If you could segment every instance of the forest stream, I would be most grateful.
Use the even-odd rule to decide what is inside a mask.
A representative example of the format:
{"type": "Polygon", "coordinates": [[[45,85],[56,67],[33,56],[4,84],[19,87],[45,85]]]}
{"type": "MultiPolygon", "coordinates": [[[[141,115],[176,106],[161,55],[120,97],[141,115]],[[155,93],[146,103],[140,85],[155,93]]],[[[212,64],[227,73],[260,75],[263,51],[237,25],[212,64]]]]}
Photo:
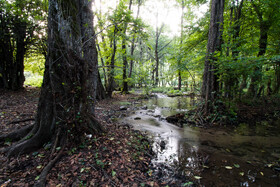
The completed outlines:
{"type": "Polygon", "coordinates": [[[195,98],[187,97],[168,97],[162,94],[156,94],[156,96],[149,99],[138,102],[131,103],[128,114],[124,117],[118,120],[123,124],[129,124],[136,130],[146,133],[153,142],[153,149],[156,155],[152,161],[153,164],[151,173],[164,180],[176,180],[176,178],[185,177],[196,184],[208,186],[280,186],[279,168],[280,156],[280,121],[259,121],[252,127],[244,123],[234,128],[222,127],[217,127],[207,128],[190,126],[186,124],[181,128],[167,122],[166,117],[179,113],[185,112],[193,108],[195,104],[195,98]]]}

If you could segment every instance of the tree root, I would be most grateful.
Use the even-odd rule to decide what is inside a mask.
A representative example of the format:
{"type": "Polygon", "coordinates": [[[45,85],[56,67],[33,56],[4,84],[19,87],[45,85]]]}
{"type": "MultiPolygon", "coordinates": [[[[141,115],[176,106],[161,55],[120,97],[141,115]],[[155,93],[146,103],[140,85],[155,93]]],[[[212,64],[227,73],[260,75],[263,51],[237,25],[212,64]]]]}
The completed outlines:
{"type": "Polygon", "coordinates": [[[30,121],[34,121],[36,119],[32,118],[28,118],[26,119],[18,120],[7,123],[6,125],[14,124],[22,122],[30,121]]]}
{"type": "MultiPolygon", "coordinates": [[[[39,179],[37,183],[35,183],[34,187],[45,187],[46,185],[46,179],[49,172],[58,160],[62,157],[64,149],[65,149],[66,143],[63,143],[63,147],[62,148],[59,152],[54,159],[51,160],[43,170],[40,175],[39,179]]],[[[64,137],[63,139],[65,139],[64,137]]],[[[52,156],[51,154],[50,156],[52,156]]]]}
{"type": "Polygon", "coordinates": [[[0,142],[3,142],[8,139],[9,140],[15,141],[19,140],[27,135],[32,129],[34,125],[34,124],[30,125],[29,125],[22,128],[18,130],[12,132],[8,134],[2,135],[0,137],[0,142]]]}

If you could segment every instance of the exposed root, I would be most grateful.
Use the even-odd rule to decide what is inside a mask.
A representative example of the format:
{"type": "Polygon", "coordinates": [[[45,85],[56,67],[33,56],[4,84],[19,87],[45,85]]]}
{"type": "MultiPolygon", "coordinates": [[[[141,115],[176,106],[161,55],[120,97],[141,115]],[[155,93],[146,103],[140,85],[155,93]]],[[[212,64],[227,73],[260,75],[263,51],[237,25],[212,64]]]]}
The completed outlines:
{"type": "Polygon", "coordinates": [[[56,134],[56,138],[54,144],[50,155],[52,156],[54,153],[56,149],[59,139],[60,134],[61,132],[61,128],[59,128],[56,134]]]}
{"type": "Polygon", "coordinates": [[[88,115],[89,121],[87,127],[86,131],[87,129],[87,131],[92,133],[93,134],[97,134],[101,132],[105,132],[105,129],[104,128],[96,118],[92,115],[88,115]]]}
{"type": "Polygon", "coordinates": [[[19,140],[24,137],[30,132],[34,125],[34,124],[30,125],[29,125],[22,128],[18,130],[11,132],[11,133],[0,136],[0,142],[3,142],[7,140],[7,139],[12,141],[16,141],[19,140]]]}
{"type": "MultiPolygon", "coordinates": [[[[58,160],[62,157],[66,144],[67,143],[63,142],[63,146],[62,148],[53,160],[51,160],[43,170],[40,175],[38,182],[33,186],[37,187],[44,187],[46,184],[46,179],[49,172],[58,160]]],[[[65,138],[61,138],[64,139],[65,141],[65,138]]]]}
{"type": "Polygon", "coordinates": [[[28,153],[37,149],[43,145],[46,141],[46,137],[43,136],[45,135],[38,133],[37,133],[29,139],[24,140],[17,143],[5,149],[5,153],[6,152],[8,157],[11,157],[16,155],[20,155],[26,153],[28,153]]]}
{"type": "Polygon", "coordinates": [[[18,120],[7,123],[6,125],[14,124],[28,121],[33,121],[36,119],[32,118],[28,118],[26,119],[18,120]]]}

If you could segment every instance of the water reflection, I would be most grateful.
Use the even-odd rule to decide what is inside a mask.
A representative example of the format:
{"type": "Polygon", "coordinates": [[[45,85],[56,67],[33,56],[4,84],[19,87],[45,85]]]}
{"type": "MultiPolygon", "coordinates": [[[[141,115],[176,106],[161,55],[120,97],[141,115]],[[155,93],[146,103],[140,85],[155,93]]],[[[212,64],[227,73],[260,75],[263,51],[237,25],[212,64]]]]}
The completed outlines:
{"type": "Polygon", "coordinates": [[[194,98],[186,97],[167,97],[161,94],[159,96],[142,102],[137,106],[140,108],[147,105],[147,110],[142,109],[135,111],[135,113],[126,118],[121,120],[121,122],[131,124],[136,130],[140,130],[148,133],[153,136],[154,142],[153,146],[156,153],[157,151],[157,157],[153,159],[153,163],[156,165],[163,163],[167,165],[171,166],[177,170],[177,171],[189,176],[193,175],[194,171],[198,170],[199,166],[199,158],[197,154],[199,147],[199,137],[198,135],[199,131],[191,128],[190,127],[180,128],[165,121],[160,117],[165,117],[189,110],[194,106],[194,98]],[[139,119],[141,120],[134,120],[139,119]]]}
{"type": "Polygon", "coordinates": [[[154,151],[157,152],[157,157],[153,159],[153,163],[161,167],[163,163],[173,168],[172,172],[182,174],[189,177],[198,176],[203,176],[202,180],[203,184],[226,186],[230,185],[235,186],[246,186],[252,183],[263,185],[280,184],[279,174],[274,174],[272,169],[267,167],[267,164],[276,163],[280,160],[280,121],[271,123],[265,122],[260,122],[253,128],[247,124],[241,124],[237,128],[232,130],[212,129],[207,129],[184,126],[184,128],[180,128],[165,121],[164,118],[168,116],[192,109],[195,102],[194,98],[186,97],[164,97],[161,95],[160,97],[149,99],[137,105],[138,109],[131,115],[119,120],[123,123],[130,124],[136,129],[146,132],[152,136],[154,140],[154,151]],[[207,170],[209,157],[211,157],[210,166],[208,166],[213,168],[207,170]],[[227,170],[224,166],[229,166],[234,169],[227,170]],[[238,164],[239,168],[235,168],[233,164],[238,164]],[[139,109],[145,105],[144,109],[139,109]],[[251,180],[253,175],[255,180],[251,180]],[[242,177],[240,173],[243,173],[242,177]]]}

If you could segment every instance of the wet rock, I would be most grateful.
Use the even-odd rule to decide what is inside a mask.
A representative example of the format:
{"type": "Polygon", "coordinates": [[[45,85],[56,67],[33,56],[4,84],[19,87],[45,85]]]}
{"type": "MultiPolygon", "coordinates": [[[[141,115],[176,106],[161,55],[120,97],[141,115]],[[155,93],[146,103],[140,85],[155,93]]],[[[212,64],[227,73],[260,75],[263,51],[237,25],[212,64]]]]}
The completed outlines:
{"type": "Polygon", "coordinates": [[[185,113],[181,113],[171,116],[169,116],[166,118],[167,122],[171,123],[180,127],[183,127],[183,124],[188,122],[185,118],[185,113]]]}
{"type": "Polygon", "coordinates": [[[162,117],[161,116],[161,115],[151,115],[156,118],[162,117]]]}
{"type": "Polygon", "coordinates": [[[161,151],[165,149],[166,145],[166,142],[165,141],[161,141],[159,145],[160,145],[161,151]]]}
{"type": "Polygon", "coordinates": [[[141,108],[141,109],[146,110],[149,108],[145,105],[142,107],[141,108]]]}
{"type": "Polygon", "coordinates": [[[154,113],[154,110],[149,109],[147,112],[154,113]]]}
{"type": "Polygon", "coordinates": [[[135,117],[134,120],[141,120],[141,117],[135,117]]]}
{"type": "Polygon", "coordinates": [[[120,106],[120,110],[127,110],[127,107],[125,106],[120,106]]]}

